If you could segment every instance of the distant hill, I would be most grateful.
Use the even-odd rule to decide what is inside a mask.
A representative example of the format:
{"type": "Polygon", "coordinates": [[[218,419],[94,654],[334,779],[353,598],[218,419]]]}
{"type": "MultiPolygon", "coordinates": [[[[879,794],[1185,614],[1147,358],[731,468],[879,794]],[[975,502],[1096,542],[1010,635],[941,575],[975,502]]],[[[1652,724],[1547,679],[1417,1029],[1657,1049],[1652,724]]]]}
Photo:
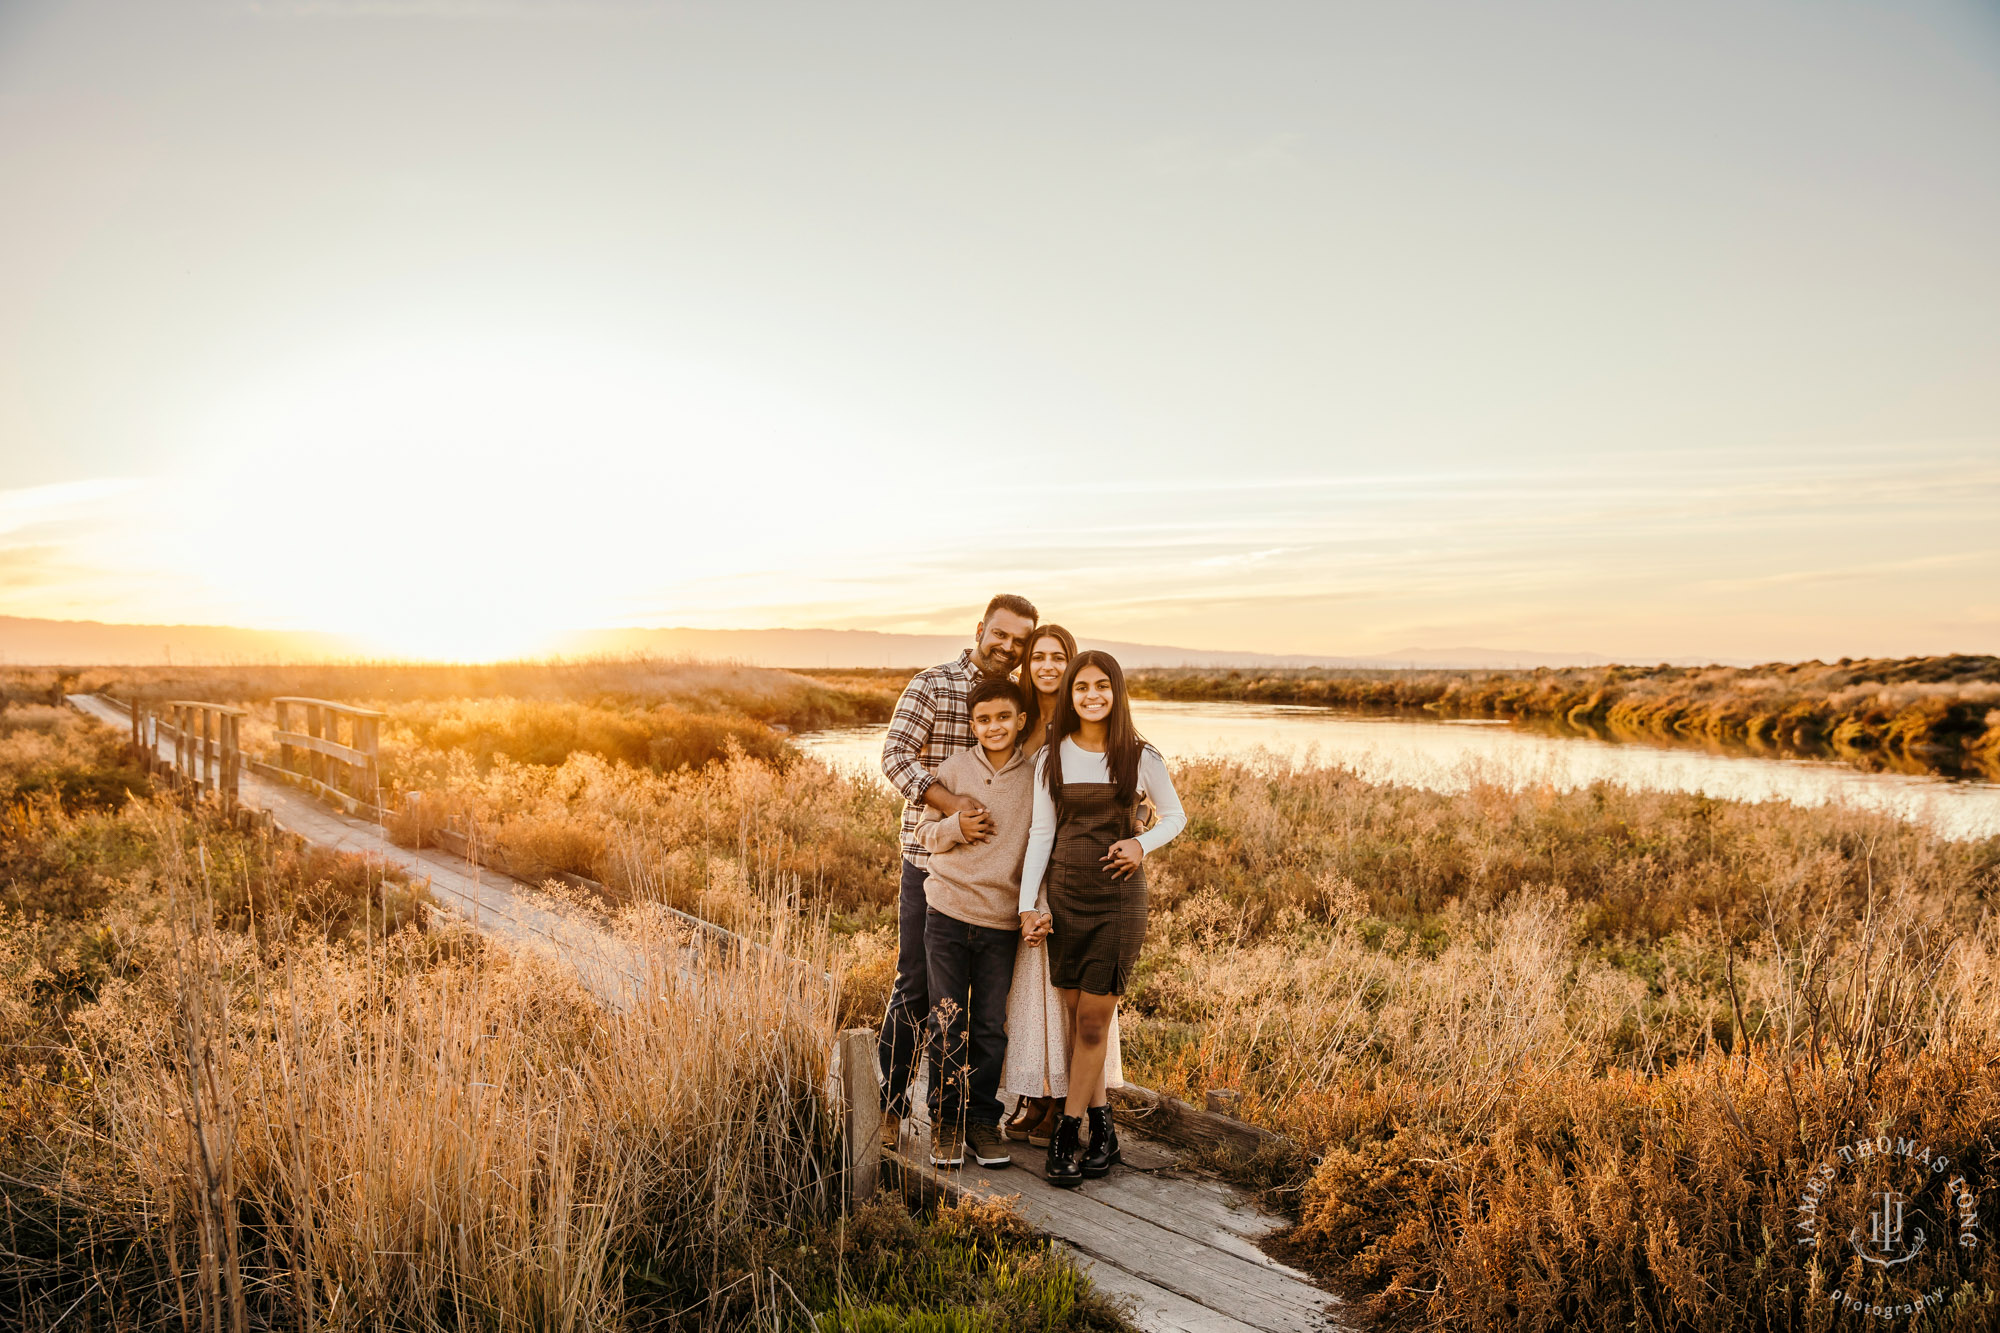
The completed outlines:
{"type": "MultiPolygon", "coordinates": [[[[915,667],[947,659],[965,648],[969,635],[918,635],[859,630],[770,629],[733,631],[667,628],[578,631],[561,637],[557,651],[570,655],[638,653],[737,661],[757,665],[804,668],[915,667]]],[[[1081,646],[1110,651],[1127,667],[1343,667],[1360,669],[1461,668],[1516,668],[1546,665],[1605,666],[1614,659],[1591,653],[1514,651],[1478,648],[1414,649],[1372,656],[1292,655],[1197,649],[1081,637],[1081,646]]]]}
{"type": "Polygon", "coordinates": [[[0,617],[0,665],[202,665],[277,664],[349,659],[364,655],[350,640],[331,634],[191,625],[144,625],[0,617]]]}
{"type": "MultiPolygon", "coordinates": [[[[239,665],[364,660],[381,657],[355,637],[323,633],[190,625],[147,625],[0,617],[0,663],[19,665],[239,665]]],[[[549,655],[571,657],[640,655],[798,668],[916,667],[954,657],[968,643],[966,635],[918,635],[859,630],[778,629],[740,630],[661,628],[568,631],[551,639],[549,655]]],[[[1211,667],[1234,668],[1331,667],[1359,669],[1515,668],[1607,665],[1615,659],[1588,652],[1501,650],[1472,647],[1408,650],[1369,656],[1305,655],[1205,650],[1084,638],[1083,646],[1107,649],[1129,667],[1211,667]]],[[[1675,665],[1707,664],[1710,658],[1675,659],[1675,665]]]]}

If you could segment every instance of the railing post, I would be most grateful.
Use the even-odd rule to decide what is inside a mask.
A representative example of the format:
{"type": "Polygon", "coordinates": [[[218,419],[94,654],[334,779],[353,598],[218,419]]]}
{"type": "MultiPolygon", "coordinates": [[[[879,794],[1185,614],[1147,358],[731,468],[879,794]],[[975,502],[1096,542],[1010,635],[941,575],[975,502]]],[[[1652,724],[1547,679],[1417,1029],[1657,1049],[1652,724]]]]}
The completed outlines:
{"type": "MultiPolygon", "coordinates": [[[[316,739],[322,738],[322,709],[316,705],[306,705],[306,713],[307,735],[316,739]]],[[[309,775],[314,781],[325,782],[325,756],[316,749],[308,751],[307,764],[309,775]]]]}
{"type": "Polygon", "coordinates": [[[357,719],[362,731],[357,737],[358,747],[364,750],[367,756],[362,776],[364,793],[371,805],[380,806],[379,751],[380,718],[357,719]]]}
{"type": "Polygon", "coordinates": [[[877,1054],[877,1035],[872,1029],[846,1029],[839,1034],[834,1052],[842,1111],[841,1163],[843,1208],[849,1211],[873,1197],[878,1185],[880,1162],[879,1138],[882,1113],[877,1054]]]}
{"type": "Polygon", "coordinates": [[[233,714],[227,714],[222,718],[223,738],[223,796],[225,807],[232,817],[238,807],[241,763],[240,740],[240,718],[233,714]]]}
{"type": "Polygon", "coordinates": [[[203,708],[197,710],[201,717],[201,765],[197,796],[203,796],[219,787],[219,775],[217,761],[216,716],[212,709],[203,708]]]}
{"type": "MultiPolygon", "coordinates": [[[[285,700],[281,699],[275,702],[276,716],[276,730],[281,733],[289,732],[290,728],[288,719],[289,705],[285,700]]],[[[279,750],[279,766],[288,771],[296,771],[295,766],[294,747],[281,743],[279,750]]]]}
{"type": "Polygon", "coordinates": [[[175,733],[175,769],[177,786],[186,779],[187,768],[186,744],[187,740],[186,721],[186,707],[177,705],[173,710],[175,733]]]}

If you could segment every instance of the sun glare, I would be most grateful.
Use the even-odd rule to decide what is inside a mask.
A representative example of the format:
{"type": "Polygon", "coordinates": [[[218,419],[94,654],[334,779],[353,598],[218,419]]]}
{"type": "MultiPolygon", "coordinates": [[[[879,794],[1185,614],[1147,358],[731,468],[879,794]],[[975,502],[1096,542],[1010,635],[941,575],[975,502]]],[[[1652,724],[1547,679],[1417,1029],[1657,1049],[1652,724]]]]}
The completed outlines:
{"type": "Polygon", "coordinates": [[[245,515],[257,539],[254,549],[227,528],[180,533],[175,540],[245,622],[347,632],[391,655],[471,660],[545,651],[558,630],[626,622],[675,623],[674,588],[813,568],[812,555],[872,540],[866,509],[885,500],[868,467],[834,423],[717,367],[546,339],[450,339],[317,360],[308,371],[270,375],[221,410],[205,430],[206,494],[226,511],[245,515]]]}

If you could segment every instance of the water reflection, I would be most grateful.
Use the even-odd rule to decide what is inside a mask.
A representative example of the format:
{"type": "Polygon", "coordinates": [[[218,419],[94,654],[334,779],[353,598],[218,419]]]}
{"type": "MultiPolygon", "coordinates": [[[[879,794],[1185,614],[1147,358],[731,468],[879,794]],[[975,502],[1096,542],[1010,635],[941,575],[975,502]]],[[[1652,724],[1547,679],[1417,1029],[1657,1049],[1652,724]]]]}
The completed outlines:
{"type": "MultiPolygon", "coordinates": [[[[1757,756],[1715,745],[1680,746],[1596,737],[1492,720],[1450,720],[1347,713],[1302,706],[1134,701],[1138,727],[1173,761],[1207,755],[1235,758],[1266,756],[1303,766],[1330,764],[1349,768],[1365,779],[1452,792],[1484,778],[1511,787],[1547,784],[1564,789],[1605,781],[1633,788],[1698,792],[1720,799],[1790,802],[1809,806],[1835,801],[1927,822],[1950,838],[2000,836],[2000,785],[1949,781],[1929,776],[1863,771],[1832,761],[1757,756]]],[[[836,765],[861,768],[879,777],[879,753],[886,728],[878,726],[808,733],[796,738],[804,749],[836,765]]]]}

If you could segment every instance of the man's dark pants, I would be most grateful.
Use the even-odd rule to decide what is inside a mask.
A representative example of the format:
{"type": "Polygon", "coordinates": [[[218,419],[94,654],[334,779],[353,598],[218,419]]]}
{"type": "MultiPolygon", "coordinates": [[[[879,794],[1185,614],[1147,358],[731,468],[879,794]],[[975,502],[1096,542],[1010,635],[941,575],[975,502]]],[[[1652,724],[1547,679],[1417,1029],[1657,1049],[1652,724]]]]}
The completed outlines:
{"type": "Polygon", "coordinates": [[[928,871],[904,859],[899,890],[899,928],[896,979],[878,1037],[878,1058],[883,1079],[884,1109],[888,1113],[905,1118],[909,1112],[909,1087],[931,1005],[925,943],[925,917],[928,910],[924,887],[928,871]]]}
{"type": "Polygon", "coordinates": [[[931,1076],[929,1100],[932,1124],[999,1124],[1003,1107],[997,1096],[1006,1048],[1005,1016],[1020,939],[1019,932],[970,924],[933,909],[927,913],[924,929],[933,1020],[928,1036],[931,1076]]]}

